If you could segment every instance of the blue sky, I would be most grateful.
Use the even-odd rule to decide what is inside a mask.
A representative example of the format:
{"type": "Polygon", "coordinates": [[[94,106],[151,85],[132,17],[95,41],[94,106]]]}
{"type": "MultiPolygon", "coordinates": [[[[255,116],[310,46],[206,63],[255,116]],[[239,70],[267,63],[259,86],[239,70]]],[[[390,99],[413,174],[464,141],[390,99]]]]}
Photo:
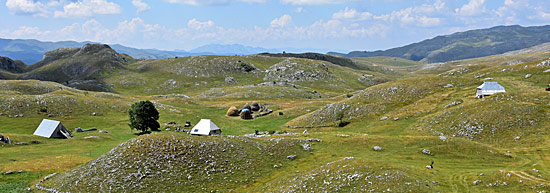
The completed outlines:
{"type": "Polygon", "coordinates": [[[139,48],[152,48],[168,50],[182,49],[187,50],[208,44],[239,44],[269,48],[310,48],[341,51],[386,49],[404,45],[440,35],[450,34],[455,32],[501,25],[516,25],[529,26],[550,24],[550,1],[542,0],[354,0],[48,0],[0,0],[0,38],[36,39],[46,41],[61,41],[65,40],[102,42],[112,44],[116,43],[139,48]]]}

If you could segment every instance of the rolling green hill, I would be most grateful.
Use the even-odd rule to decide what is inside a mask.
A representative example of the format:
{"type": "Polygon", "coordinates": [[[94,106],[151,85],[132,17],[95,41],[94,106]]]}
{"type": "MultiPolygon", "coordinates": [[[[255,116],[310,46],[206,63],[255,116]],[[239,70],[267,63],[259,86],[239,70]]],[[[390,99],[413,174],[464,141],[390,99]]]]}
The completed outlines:
{"type": "Polygon", "coordinates": [[[0,144],[0,173],[15,172],[0,175],[0,192],[25,192],[28,186],[37,192],[36,185],[65,192],[203,191],[242,192],[514,192],[550,191],[549,122],[550,97],[544,89],[550,82],[550,52],[535,52],[507,55],[498,55],[439,63],[426,63],[390,57],[351,58],[355,67],[315,59],[287,56],[201,56],[151,60],[137,60],[117,53],[102,44],[90,47],[63,49],[50,52],[44,60],[21,73],[0,69],[0,74],[12,80],[0,80],[0,134],[10,137],[15,144],[0,144]],[[159,110],[162,131],[140,136],[128,128],[128,109],[133,102],[150,99],[159,110]],[[43,118],[59,120],[70,130],[80,127],[102,130],[77,133],[71,139],[48,139],[31,135],[43,118]],[[222,130],[223,137],[199,137],[165,129],[170,122],[195,124],[204,118],[213,120],[222,130]],[[232,106],[240,107],[253,101],[264,104],[275,113],[251,120],[225,116],[227,109],[232,106]],[[496,81],[506,88],[506,92],[479,99],[474,97],[476,88],[485,81],[496,81]],[[99,92],[91,86],[83,90],[71,83],[75,81],[89,81],[90,86],[100,82],[108,92],[99,92]],[[16,80],[31,75],[57,81],[16,80]],[[46,76],[56,70],[56,76],[46,76]],[[82,71],[66,71],[74,68],[82,71]],[[432,170],[426,167],[433,163],[432,170]]]}

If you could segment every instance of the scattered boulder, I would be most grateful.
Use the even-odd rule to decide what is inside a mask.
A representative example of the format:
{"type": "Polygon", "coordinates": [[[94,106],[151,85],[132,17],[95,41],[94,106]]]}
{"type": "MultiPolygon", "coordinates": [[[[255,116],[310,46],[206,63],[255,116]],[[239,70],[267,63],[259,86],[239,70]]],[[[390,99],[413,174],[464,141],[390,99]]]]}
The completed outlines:
{"type": "Polygon", "coordinates": [[[305,151],[310,151],[311,149],[311,145],[307,143],[305,144],[302,145],[302,146],[305,151]]]}
{"type": "Polygon", "coordinates": [[[4,143],[10,145],[8,144],[12,144],[12,142],[9,137],[8,138],[7,136],[3,138],[3,141],[4,143]]]}
{"type": "Polygon", "coordinates": [[[27,145],[27,143],[23,142],[16,142],[15,145],[27,145]]]}
{"type": "Polygon", "coordinates": [[[99,133],[108,133],[108,132],[104,130],[100,130],[99,133]]]}
{"type": "Polygon", "coordinates": [[[539,173],[539,170],[538,170],[534,168],[534,169],[531,170],[534,172],[539,173]]]}
{"type": "Polygon", "coordinates": [[[381,151],[382,149],[382,147],[378,146],[374,146],[373,150],[376,151],[381,151]]]}
{"type": "Polygon", "coordinates": [[[251,110],[254,111],[259,111],[260,109],[260,105],[255,101],[254,101],[251,106],[251,110]]]}
{"type": "Polygon", "coordinates": [[[456,100],[458,101],[454,101],[451,103],[446,105],[444,108],[446,108],[458,105],[464,102],[460,100],[456,100]]]}
{"type": "Polygon", "coordinates": [[[286,157],[288,158],[287,159],[293,160],[296,159],[297,156],[295,155],[290,155],[286,157]]]}
{"type": "Polygon", "coordinates": [[[75,128],[75,132],[84,132],[82,128],[78,127],[79,128],[75,128]]]}
{"type": "Polygon", "coordinates": [[[479,180],[475,180],[473,183],[473,185],[477,185],[478,184],[482,182],[479,180]]]}
{"type": "Polygon", "coordinates": [[[383,117],[378,120],[382,121],[388,119],[388,117],[386,116],[383,117]]]}
{"type": "Polygon", "coordinates": [[[181,131],[182,129],[181,125],[173,121],[168,122],[170,123],[165,123],[163,127],[164,129],[168,131],[172,130],[177,131],[181,131]]]}
{"type": "Polygon", "coordinates": [[[422,152],[423,153],[429,155],[431,155],[431,151],[427,149],[423,149],[422,152]]]}
{"type": "Polygon", "coordinates": [[[228,84],[235,84],[238,82],[232,77],[226,77],[225,79],[225,83],[228,84]]]}
{"type": "Polygon", "coordinates": [[[228,110],[226,114],[228,116],[239,116],[239,109],[238,111],[237,107],[233,106],[231,106],[228,110]]]}
{"type": "Polygon", "coordinates": [[[279,112],[277,113],[281,116],[285,114],[283,112],[279,112]]]}
{"type": "Polygon", "coordinates": [[[98,113],[94,112],[90,114],[93,116],[97,116],[97,114],[98,113]]]}
{"type": "Polygon", "coordinates": [[[48,114],[47,117],[54,117],[54,115],[52,114],[48,114]]]}
{"type": "Polygon", "coordinates": [[[516,141],[517,141],[522,137],[518,136],[517,136],[513,139],[516,141]]]}
{"type": "Polygon", "coordinates": [[[444,88],[449,88],[455,86],[451,84],[446,84],[448,85],[444,86],[444,88]]]}
{"type": "Polygon", "coordinates": [[[4,173],[4,175],[8,175],[16,173],[13,171],[8,171],[4,173]]]}
{"type": "Polygon", "coordinates": [[[316,138],[311,138],[313,139],[303,139],[300,141],[309,142],[321,142],[321,140],[316,138]]]}
{"type": "Polygon", "coordinates": [[[532,75],[533,74],[529,74],[525,75],[525,77],[526,79],[531,77],[532,75]]]}
{"type": "Polygon", "coordinates": [[[308,133],[307,129],[303,131],[303,134],[309,134],[309,131],[308,133]]]}
{"type": "Polygon", "coordinates": [[[191,127],[191,123],[189,122],[185,122],[187,123],[183,126],[186,127],[191,127]]]}
{"type": "Polygon", "coordinates": [[[546,73],[550,72],[550,69],[548,69],[542,72],[546,73]]]}
{"type": "Polygon", "coordinates": [[[95,131],[98,129],[96,128],[91,128],[89,129],[82,130],[85,132],[90,131],[95,131]]]}

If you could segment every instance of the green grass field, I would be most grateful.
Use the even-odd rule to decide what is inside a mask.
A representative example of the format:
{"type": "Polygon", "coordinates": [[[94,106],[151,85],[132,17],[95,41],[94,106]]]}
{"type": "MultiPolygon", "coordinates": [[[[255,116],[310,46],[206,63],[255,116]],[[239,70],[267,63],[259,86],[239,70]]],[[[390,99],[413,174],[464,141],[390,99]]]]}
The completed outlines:
{"type": "MultiPolygon", "coordinates": [[[[338,192],[530,192],[550,191],[550,148],[549,118],[550,96],[543,88],[550,82],[546,67],[537,66],[548,55],[536,54],[499,57],[495,56],[447,63],[435,68],[423,68],[424,64],[420,64],[383,58],[369,59],[404,75],[365,71],[357,74],[370,73],[388,78],[389,82],[367,87],[356,80],[355,72],[343,67],[331,67],[333,75],[350,84],[343,88],[323,87],[323,81],[300,82],[295,84],[306,88],[274,87],[237,88],[240,86],[263,83],[263,77],[247,74],[243,79],[237,78],[240,72],[232,72],[239,84],[226,86],[221,76],[173,79],[180,83],[193,79],[193,84],[168,90],[162,86],[169,78],[155,79],[168,69],[178,65],[186,66],[202,62],[213,64],[246,61],[263,70],[283,60],[278,58],[250,57],[224,57],[184,58],[136,62],[128,66],[130,70],[115,74],[105,80],[113,83],[116,94],[76,90],[55,83],[36,81],[2,81],[0,87],[0,133],[26,145],[4,145],[0,147],[0,172],[17,171],[13,174],[0,174],[0,192],[21,192],[51,173],[60,173],[42,185],[74,191],[89,191],[100,190],[84,186],[75,186],[71,190],[65,183],[76,183],[73,178],[66,178],[74,173],[85,172],[92,162],[105,154],[100,160],[108,160],[111,149],[130,140],[159,140],[171,144],[173,139],[188,141],[193,145],[204,143],[233,143],[238,146],[242,142],[229,136],[253,133],[257,130],[299,133],[295,135],[269,136],[249,140],[246,144],[265,144],[254,148],[245,145],[241,148],[247,152],[255,173],[240,172],[238,176],[217,174],[208,183],[220,185],[205,189],[199,178],[175,177],[171,180],[147,181],[150,185],[141,189],[150,191],[175,190],[199,191],[274,192],[290,191],[303,192],[317,191],[338,192]],[[137,136],[135,131],[129,130],[127,110],[132,103],[142,100],[152,100],[160,111],[160,125],[173,121],[182,124],[189,121],[195,124],[202,118],[212,119],[222,130],[224,136],[203,138],[172,131],[161,131],[149,136],[137,136]],[[49,119],[59,120],[70,130],[79,127],[86,129],[94,127],[109,133],[88,132],[76,133],[72,139],[47,139],[31,135],[38,124],[49,114],[55,115],[49,119]],[[224,116],[230,105],[240,107],[253,101],[261,102],[274,111],[271,115],[252,120],[224,116]],[[508,92],[481,99],[474,98],[475,89],[485,78],[493,78],[506,88],[508,92]],[[319,139],[323,142],[310,142],[312,151],[305,151],[299,146],[305,142],[289,143],[275,150],[266,147],[282,138],[286,140],[319,139]],[[187,94],[192,98],[166,97],[153,97],[153,94],[187,94]],[[218,88],[225,94],[200,96],[213,88],[218,88]],[[320,92],[322,97],[303,97],[314,90],[320,92]],[[200,89],[194,82],[209,81],[208,86],[200,89]],[[525,60],[530,62],[507,65],[501,64],[517,60],[525,60]],[[339,115],[343,115],[342,120],[350,123],[338,128],[339,115]],[[170,182],[174,180],[188,184],[184,187],[170,182]],[[290,154],[298,155],[294,161],[285,158],[290,154]],[[382,146],[382,151],[373,151],[374,146],[382,146]],[[270,157],[264,152],[275,152],[276,157],[270,157]],[[241,95],[241,93],[264,93],[260,95],[241,95]],[[467,64],[479,64],[465,70],[467,64]],[[455,101],[462,103],[452,106],[446,106],[455,101]],[[429,155],[421,152],[425,149],[431,151],[429,155]],[[433,162],[434,169],[425,168],[433,162]],[[228,183],[228,178],[234,179],[236,183],[228,183]],[[294,97],[275,97],[281,94],[294,97]],[[310,134],[300,134],[307,129],[310,134]],[[148,68],[157,70],[140,71],[148,68]],[[20,114],[24,117],[13,117],[20,114]]],[[[129,159],[145,159],[137,156],[144,152],[157,156],[181,155],[187,161],[199,161],[198,154],[180,155],[192,150],[177,151],[168,149],[157,152],[144,146],[138,150],[117,149],[129,159]]],[[[102,169],[84,178],[83,182],[106,175],[102,169]]],[[[130,169],[119,168],[121,175],[136,172],[130,169]]],[[[210,156],[222,155],[222,149],[215,149],[210,156]]],[[[155,167],[147,168],[153,173],[164,170],[155,167]]],[[[295,60],[312,65],[317,61],[295,60]]],[[[193,171],[193,175],[207,175],[202,171],[193,171]]],[[[168,146],[152,143],[161,150],[168,146]]],[[[168,174],[157,176],[166,180],[168,174]]],[[[188,171],[180,168],[178,172],[188,171]]]]}

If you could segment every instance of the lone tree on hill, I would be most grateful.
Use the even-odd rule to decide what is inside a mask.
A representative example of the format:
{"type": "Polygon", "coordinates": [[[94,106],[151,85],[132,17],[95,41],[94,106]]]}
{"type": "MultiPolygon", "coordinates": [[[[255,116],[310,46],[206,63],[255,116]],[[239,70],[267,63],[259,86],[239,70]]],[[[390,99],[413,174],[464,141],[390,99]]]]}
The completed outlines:
{"type": "Polygon", "coordinates": [[[132,105],[130,110],[128,111],[130,119],[130,125],[129,123],[130,128],[142,131],[141,133],[145,133],[149,128],[153,131],[158,131],[160,125],[157,120],[159,119],[159,113],[152,102],[148,101],[141,101],[132,105]]]}

